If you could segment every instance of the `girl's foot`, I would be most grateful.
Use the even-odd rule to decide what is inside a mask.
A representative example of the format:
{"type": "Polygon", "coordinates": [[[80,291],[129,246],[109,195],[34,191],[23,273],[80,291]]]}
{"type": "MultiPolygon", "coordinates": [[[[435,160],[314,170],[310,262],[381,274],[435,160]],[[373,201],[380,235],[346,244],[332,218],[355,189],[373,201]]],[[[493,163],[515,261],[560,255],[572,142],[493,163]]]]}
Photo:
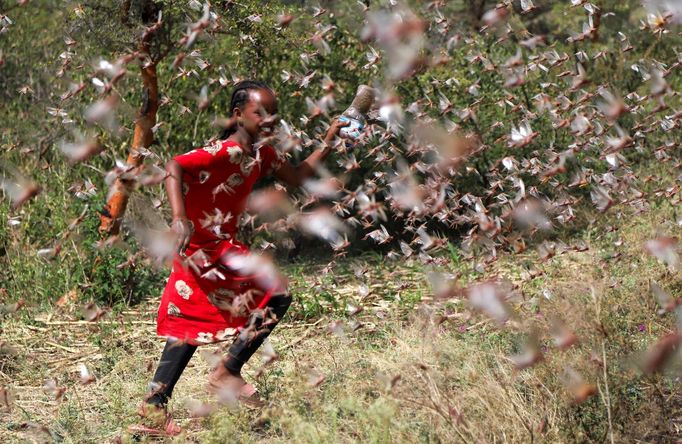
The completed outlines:
{"type": "Polygon", "coordinates": [[[128,427],[129,432],[133,434],[141,434],[153,436],[175,436],[181,433],[183,430],[172,418],[165,407],[163,407],[143,402],[138,409],[138,414],[149,421],[152,425],[140,424],[132,425],[128,427]]]}
{"type": "Polygon", "coordinates": [[[233,390],[235,393],[239,393],[246,384],[245,380],[239,375],[234,375],[221,364],[219,364],[208,376],[208,391],[215,394],[219,391],[225,389],[233,390]]]}
{"type": "Polygon", "coordinates": [[[253,407],[260,407],[264,405],[263,401],[260,398],[257,391],[253,385],[248,383],[239,375],[234,375],[219,363],[218,367],[211,372],[208,377],[208,390],[213,394],[217,394],[223,390],[228,390],[232,392],[238,400],[246,405],[253,407]]]}
{"type": "Polygon", "coordinates": [[[251,384],[246,383],[241,389],[238,399],[244,404],[249,407],[255,408],[259,408],[264,407],[265,403],[260,397],[255,387],[251,384]]]}

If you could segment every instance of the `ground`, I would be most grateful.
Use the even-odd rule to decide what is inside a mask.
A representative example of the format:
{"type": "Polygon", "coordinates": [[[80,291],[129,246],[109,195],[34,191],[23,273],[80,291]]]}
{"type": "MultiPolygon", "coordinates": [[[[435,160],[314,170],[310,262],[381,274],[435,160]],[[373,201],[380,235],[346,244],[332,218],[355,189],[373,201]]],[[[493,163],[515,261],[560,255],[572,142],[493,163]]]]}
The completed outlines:
{"type": "MultiPolygon", "coordinates": [[[[195,356],[177,386],[170,408],[185,431],[176,442],[604,442],[673,442],[681,437],[682,407],[676,375],[643,376],[638,366],[644,349],[674,328],[674,317],[656,315],[657,307],[649,288],[652,279],[673,296],[682,290],[679,277],[644,251],[644,242],[662,233],[679,236],[677,208],[664,201],[645,213],[618,217],[616,212],[604,216],[584,210],[572,231],[561,232],[556,255],[542,261],[533,243],[524,253],[501,252],[488,271],[479,274],[455,247],[440,252],[450,263],[437,271],[453,274],[461,288],[474,281],[495,279],[509,282],[515,316],[503,326],[471,310],[463,298],[436,301],[426,273],[432,270],[414,258],[389,262],[376,255],[339,259],[335,273],[324,274],[326,263],[298,263],[285,266],[296,302],[270,339],[279,359],[261,369],[259,356],[246,368],[246,378],[256,384],[268,405],[260,410],[222,406],[206,418],[191,418],[191,412],[204,402],[214,403],[204,389],[212,346],[195,356]],[[512,356],[520,352],[528,336],[537,336],[544,359],[528,369],[515,369],[512,356]],[[552,344],[551,325],[559,316],[580,340],[564,352],[552,344]],[[581,402],[576,401],[576,383],[595,388],[594,395],[581,402]]],[[[139,420],[135,413],[151,378],[164,342],[155,336],[154,320],[159,295],[151,295],[146,301],[93,322],[83,321],[78,306],[69,302],[43,313],[19,312],[3,318],[0,381],[13,399],[2,415],[1,442],[133,442],[126,427],[139,420]],[[43,387],[49,378],[66,390],[60,399],[43,387]],[[79,372],[83,363],[95,379],[82,385],[79,372]]]]}

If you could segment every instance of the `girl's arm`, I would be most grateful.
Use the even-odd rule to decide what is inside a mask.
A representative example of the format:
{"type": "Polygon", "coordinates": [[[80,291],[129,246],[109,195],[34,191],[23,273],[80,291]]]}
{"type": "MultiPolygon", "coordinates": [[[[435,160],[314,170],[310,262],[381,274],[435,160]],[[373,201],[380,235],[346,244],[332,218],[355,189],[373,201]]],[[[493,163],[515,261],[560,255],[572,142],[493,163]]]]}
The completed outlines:
{"type": "Polygon", "coordinates": [[[193,229],[191,221],[187,218],[182,191],[182,184],[183,170],[179,163],[174,160],[169,160],[166,165],[166,170],[168,174],[165,180],[165,186],[172,212],[173,219],[170,227],[176,236],[176,251],[182,254],[189,244],[193,229]]]}
{"type": "Polygon", "coordinates": [[[302,185],[306,180],[314,175],[319,163],[323,162],[326,157],[331,153],[331,144],[341,128],[347,126],[349,122],[341,122],[336,118],[328,130],[323,142],[322,148],[316,150],[305,159],[299,165],[295,166],[288,162],[286,162],[274,173],[277,178],[288,185],[298,187],[302,185]]]}

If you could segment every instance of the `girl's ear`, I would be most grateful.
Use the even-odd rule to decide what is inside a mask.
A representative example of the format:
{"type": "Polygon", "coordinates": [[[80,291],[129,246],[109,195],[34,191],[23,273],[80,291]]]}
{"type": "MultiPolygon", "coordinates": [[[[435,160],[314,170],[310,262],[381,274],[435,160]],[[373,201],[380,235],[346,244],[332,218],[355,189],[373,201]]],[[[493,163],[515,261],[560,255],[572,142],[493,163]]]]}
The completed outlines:
{"type": "Polygon", "coordinates": [[[238,126],[243,126],[243,113],[241,109],[237,107],[235,107],[232,113],[232,117],[238,126]]]}

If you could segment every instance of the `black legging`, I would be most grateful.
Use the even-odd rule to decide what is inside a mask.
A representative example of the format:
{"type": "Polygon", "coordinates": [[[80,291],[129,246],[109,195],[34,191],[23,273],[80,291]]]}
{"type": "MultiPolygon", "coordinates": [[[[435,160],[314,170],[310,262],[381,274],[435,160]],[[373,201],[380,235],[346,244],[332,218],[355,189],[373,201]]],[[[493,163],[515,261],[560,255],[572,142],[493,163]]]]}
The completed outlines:
{"type": "MultiPolygon", "coordinates": [[[[268,302],[265,310],[258,310],[252,314],[247,325],[241,333],[248,332],[238,336],[228,350],[228,356],[224,363],[225,368],[235,376],[240,375],[242,367],[256,351],[282,318],[290,306],[292,299],[289,294],[273,295],[268,302]]],[[[152,383],[152,393],[146,402],[152,404],[163,406],[167,403],[178,380],[195,351],[197,346],[169,339],[166,343],[152,383]]]]}

